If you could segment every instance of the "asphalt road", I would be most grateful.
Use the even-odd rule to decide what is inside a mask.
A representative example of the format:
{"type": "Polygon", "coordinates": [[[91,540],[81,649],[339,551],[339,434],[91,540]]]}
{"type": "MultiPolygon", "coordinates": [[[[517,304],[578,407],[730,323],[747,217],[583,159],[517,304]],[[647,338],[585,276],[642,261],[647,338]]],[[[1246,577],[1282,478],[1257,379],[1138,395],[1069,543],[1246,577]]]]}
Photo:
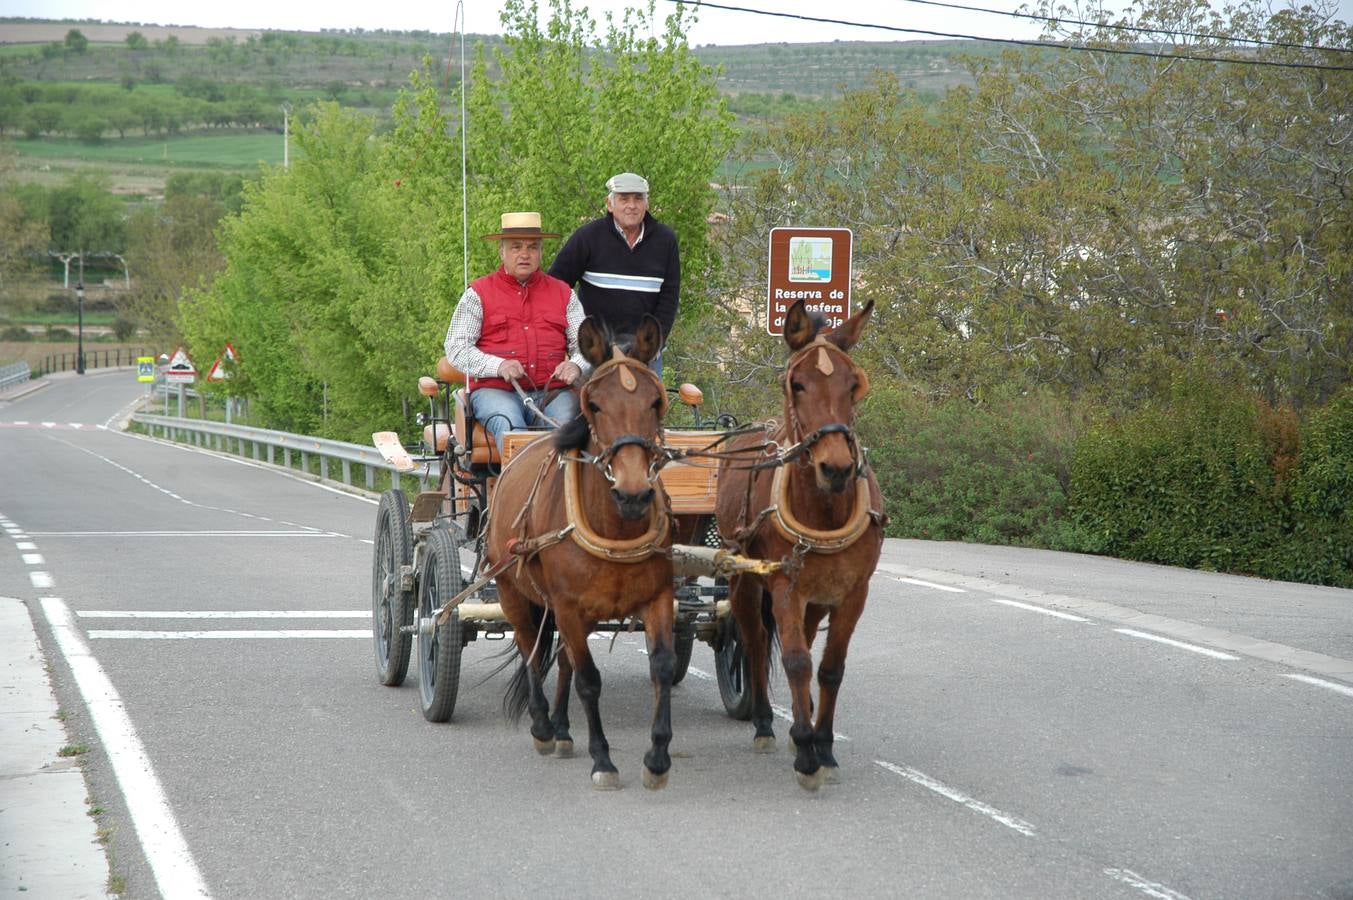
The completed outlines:
{"type": "MultiPolygon", "coordinates": [[[[593,645],[603,672],[602,712],[624,789],[593,792],[585,752],[570,761],[537,757],[525,730],[502,721],[503,675],[489,676],[502,643],[470,644],[454,721],[434,726],[420,717],[415,684],[385,689],[375,680],[368,617],[374,503],[254,465],[118,432],[119,413],[141,393],[130,372],[72,377],[0,408],[0,511],[35,547],[0,546],[0,594],[31,602],[69,730],[93,749],[85,762],[92,796],[106,811],[113,866],[133,898],[206,894],[217,898],[474,896],[723,897],[1353,898],[1353,593],[1051,552],[890,540],[850,655],[837,722],[843,781],[810,795],[795,784],[784,722],[776,755],[753,754],[751,726],[724,716],[708,648],[698,644],[687,680],[674,690],[674,766],[668,789],[649,793],[639,782],[652,698],[639,634],[593,645]],[[125,710],[126,732],[91,714],[91,708],[125,710]],[[95,695],[90,668],[103,674],[119,699],[95,695]]],[[[789,702],[779,675],[775,703],[789,702]]],[[[586,730],[575,706],[575,738],[586,730]]]]}

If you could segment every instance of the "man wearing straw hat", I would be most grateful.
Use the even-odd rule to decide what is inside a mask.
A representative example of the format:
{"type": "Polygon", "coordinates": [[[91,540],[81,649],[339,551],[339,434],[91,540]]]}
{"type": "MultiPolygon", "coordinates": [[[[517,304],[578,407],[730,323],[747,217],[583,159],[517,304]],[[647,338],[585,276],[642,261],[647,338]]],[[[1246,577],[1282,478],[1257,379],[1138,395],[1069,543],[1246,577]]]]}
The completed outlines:
{"type": "Polygon", "coordinates": [[[474,281],[462,295],[452,317],[444,345],[448,361],[469,376],[468,393],[472,413],[502,448],[504,431],[523,429],[529,424],[544,424],[523,401],[514,383],[546,417],[562,424],[576,417],[578,410],[575,393],[566,389],[577,381],[587,365],[578,349],[578,331],[584,316],[582,305],[569,285],[540,271],[543,239],[561,236],[543,232],[539,212],[503,213],[500,232],[483,237],[499,242],[500,268],[474,281]]]}

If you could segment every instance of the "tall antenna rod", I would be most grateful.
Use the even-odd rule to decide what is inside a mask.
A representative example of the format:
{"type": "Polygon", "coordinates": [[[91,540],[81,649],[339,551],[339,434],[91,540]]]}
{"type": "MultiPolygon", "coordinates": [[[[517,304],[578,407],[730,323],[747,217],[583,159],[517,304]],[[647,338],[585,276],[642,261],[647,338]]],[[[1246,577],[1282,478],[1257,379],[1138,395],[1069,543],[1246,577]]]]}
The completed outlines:
{"type": "Polygon", "coordinates": [[[461,132],[462,216],[463,280],[463,290],[469,287],[468,250],[468,189],[466,159],[467,122],[465,106],[466,83],[465,78],[465,32],[466,24],[463,0],[458,0],[455,14],[460,24],[460,98],[461,132]]]}

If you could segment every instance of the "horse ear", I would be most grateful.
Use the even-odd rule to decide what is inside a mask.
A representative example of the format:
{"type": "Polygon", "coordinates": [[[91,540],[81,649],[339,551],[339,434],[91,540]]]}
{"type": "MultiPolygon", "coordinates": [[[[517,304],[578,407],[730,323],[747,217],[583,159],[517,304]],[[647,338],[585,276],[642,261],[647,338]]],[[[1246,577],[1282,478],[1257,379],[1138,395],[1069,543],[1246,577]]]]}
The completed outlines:
{"type": "Polygon", "coordinates": [[[796,351],[813,340],[816,332],[816,326],[806,308],[803,300],[797,300],[790,308],[785,319],[783,334],[785,339],[791,350],[796,351]]]}
{"type": "Polygon", "coordinates": [[[662,336],[661,327],[656,317],[646,312],[635,334],[633,350],[631,356],[645,363],[651,362],[661,350],[662,336]]]}
{"type": "Polygon", "coordinates": [[[872,299],[864,308],[848,319],[844,323],[825,335],[825,339],[844,351],[849,351],[858,341],[864,326],[869,318],[875,305],[872,299]]]}
{"type": "Polygon", "coordinates": [[[584,319],[579,329],[578,338],[580,352],[594,369],[609,358],[609,341],[607,332],[591,315],[584,319]]]}

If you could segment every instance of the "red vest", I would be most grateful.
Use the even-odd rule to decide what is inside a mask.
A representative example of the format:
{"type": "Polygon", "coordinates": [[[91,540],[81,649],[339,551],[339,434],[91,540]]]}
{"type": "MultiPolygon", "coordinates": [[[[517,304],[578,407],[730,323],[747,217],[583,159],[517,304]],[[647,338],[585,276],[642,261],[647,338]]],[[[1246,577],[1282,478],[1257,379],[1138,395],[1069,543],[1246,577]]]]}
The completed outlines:
{"type": "MultiPolygon", "coordinates": [[[[555,368],[567,358],[567,326],[566,311],[572,289],[564,282],[539,271],[533,274],[524,287],[501,267],[497,271],[474,281],[471,285],[480,298],[483,311],[481,333],[476,345],[482,352],[507,359],[518,359],[527,372],[522,389],[550,389],[567,386],[564,382],[549,379],[555,368]]],[[[485,387],[513,390],[511,383],[496,377],[470,379],[470,390],[485,387]]]]}

